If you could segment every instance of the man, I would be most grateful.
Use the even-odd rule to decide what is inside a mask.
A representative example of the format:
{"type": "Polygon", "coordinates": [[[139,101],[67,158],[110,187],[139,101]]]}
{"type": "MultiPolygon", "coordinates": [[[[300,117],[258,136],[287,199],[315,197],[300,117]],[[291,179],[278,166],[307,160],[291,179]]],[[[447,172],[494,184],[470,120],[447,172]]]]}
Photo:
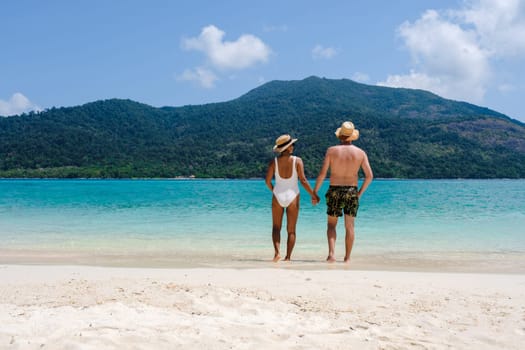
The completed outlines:
{"type": "Polygon", "coordinates": [[[322,168],[316,181],[313,193],[316,195],[330,169],[330,186],[326,194],[327,210],[328,217],[327,222],[328,256],[326,261],[332,263],[336,261],[335,256],[336,228],[339,217],[344,216],[346,234],[345,241],[345,253],[344,262],[349,263],[355,235],[354,230],[354,223],[359,204],[359,199],[366,190],[374,177],[366,153],[351,143],[359,138],[359,131],[355,129],[352,122],[346,121],[336,130],[335,135],[340,139],[340,145],[329,147],[326,153],[322,168]],[[359,190],[358,188],[358,173],[361,168],[364,172],[365,178],[359,190]]]}

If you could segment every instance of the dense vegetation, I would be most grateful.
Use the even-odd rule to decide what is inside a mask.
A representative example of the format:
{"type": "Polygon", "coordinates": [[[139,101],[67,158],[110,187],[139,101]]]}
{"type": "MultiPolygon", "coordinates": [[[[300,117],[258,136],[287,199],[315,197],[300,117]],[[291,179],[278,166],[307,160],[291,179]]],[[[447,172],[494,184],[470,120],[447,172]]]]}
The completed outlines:
{"type": "Polygon", "coordinates": [[[193,106],[156,108],[128,100],[105,100],[67,108],[54,108],[41,112],[0,119],[0,177],[171,177],[182,176],[238,178],[262,177],[272,154],[271,148],[276,137],[284,132],[299,138],[295,152],[304,159],[308,177],[316,176],[327,147],[336,143],[334,131],[346,118],[352,120],[361,133],[361,138],[354,143],[367,151],[376,176],[404,178],[525,178],[525,125],[494,111],[470,104],[443,99],[426,91],[369,86],[348,80],[333,80],[312,77],[299,81],[273,81],[251,91],[237,99],[228,102],[193,106]]]}

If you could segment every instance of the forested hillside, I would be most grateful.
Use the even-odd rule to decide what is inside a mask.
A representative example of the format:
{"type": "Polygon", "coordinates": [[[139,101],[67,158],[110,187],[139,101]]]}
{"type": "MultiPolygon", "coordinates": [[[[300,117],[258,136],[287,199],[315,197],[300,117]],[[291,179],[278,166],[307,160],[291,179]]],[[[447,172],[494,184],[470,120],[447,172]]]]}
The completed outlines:
{"type": "Polygon", "coordinates": [[[348,80],[334,80],[311,77],[300,81],[272,81],[232,101],[194,106],[156,108],[129,100],[109,100],[92,102],[78,107],[54,108],[45,111],[0,119],[0,177],[172,177],[183,176],[239,178],[262,177],[272,154],[271,150],[276,137],[283,133],[290,133],[299,139],[295,152],[304,159],[307,176],[315,177],[320,167],[326,147],[338,143],[333,131],[345,120],[352,120],[362,135],[355,144],[366,150],[377,177],[418,178],[525,178],[525,125],[494,111],[467,103],[447,100],[425,91],[364,85],[348,80]]]}

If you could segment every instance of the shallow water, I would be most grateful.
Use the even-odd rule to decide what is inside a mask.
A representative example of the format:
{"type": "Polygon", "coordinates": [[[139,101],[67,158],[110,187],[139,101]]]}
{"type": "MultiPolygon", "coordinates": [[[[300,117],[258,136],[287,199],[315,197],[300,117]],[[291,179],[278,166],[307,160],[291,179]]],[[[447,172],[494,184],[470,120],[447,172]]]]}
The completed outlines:
{"type": "MultiPolygon", "coordinates": [[[[271,238],[271,194],[262,180],[0,180],[0,262],[40,263],[45,262],[115,265],[190,266],[252,266],[267,262],[273,253],[271,238]]],[[[356,239],[352,256],[357,266],[376,268],[406,267],[410,269],[455,266],[471,266],[466,270],[484,270],[525,271],[525,180],[375,180],[362,198],[356,224],[356,239]]],[[[301,193],[301,210],[297,230],[297,241],[293,256],[295,266],[318,267],[327,254],[325,201],[312,207],[308,193],[301,193]]],[[[336,252],[342,258],[344,229],[340,219],[336,252]]],[[[287,234],[282,230],[283,251],[287,234]]],[[[319,193],[324,194],[328,186],[326,182],[319,193]]]]}

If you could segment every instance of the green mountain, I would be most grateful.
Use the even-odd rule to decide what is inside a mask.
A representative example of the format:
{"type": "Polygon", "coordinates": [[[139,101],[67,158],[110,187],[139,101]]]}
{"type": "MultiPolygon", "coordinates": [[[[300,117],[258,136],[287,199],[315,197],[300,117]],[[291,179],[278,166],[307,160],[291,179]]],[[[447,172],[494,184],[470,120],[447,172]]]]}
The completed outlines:
{"type": "Polygon", "coordinates": [[[298,138],[296,153],[304,159],[307,176],[315,177],[320,168],[326,147],[338,143],[333,131],[345,120],[352,120],[361,133],[361,138],[354,143],[367,151],[376,177],[419,178],[525,178],[525,124],[489,109],[466,103],[448,100],[423,90],[399,89],[366,85],[344,79],[335,80],[310,77],[300,81],[271,81],[232,101],[194,106],[156,108],[129,100],[113,100],[98,101],[75,107],[59,108],[0,119],[0,177],[171,177],[182,176],[239,178],[264,176],[267,165],[271,159],[274,140],[281,134],[289,133],[298,138]]]}

